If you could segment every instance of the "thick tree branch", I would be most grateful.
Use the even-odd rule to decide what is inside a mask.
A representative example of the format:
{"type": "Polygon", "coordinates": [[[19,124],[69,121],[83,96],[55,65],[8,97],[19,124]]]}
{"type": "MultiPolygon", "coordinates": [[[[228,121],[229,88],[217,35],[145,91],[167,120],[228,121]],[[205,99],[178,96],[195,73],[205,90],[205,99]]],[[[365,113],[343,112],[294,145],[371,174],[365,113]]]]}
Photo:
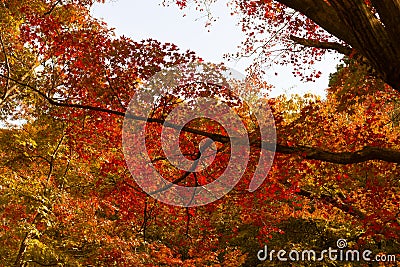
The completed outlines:
{"type": "Polygon", "coordinates": [[[354,0],[279,0],[277,1],[301,13],[313,21],[328,32],[345,43],[359,54],[366,58],[369,64],[379,75],[384,81],[398,91],[400,91],[400,26],[400,4],[398,0],[372,0],[372,7],[367,5],[366,1],[354,0]]]}
{"type": "MultiPolygon", "coordinates": [[[[347,164],[353,164],[373,160],[380,160],[395,163],[400,163],[400,151],[388,148],[376,147],[367,146],[360,150],[352,152],[332,152],[313,147],[303,146],[287,146],[280,144],[275,145],[264,140],[263,146],[268,150],[284,154],[296,154],[306,159],[318,160],[333,163],[346,165],[347,164]]],[[[64,102],[59,102],[51,98],[36,88],[28,84],[26,84],[10,78],[14,82],[20,85],[28,88],[35,92],[46,100],[51,104],[57,106],[75,108],[96,111],[128,118],[135,120],[161,124],[163,126],[207,137],[214,141],[223,143],[236,142],[242,141],[238,138],[237,138],[209,132],[175,124],[166,122],[162,119],[137,116],[133,114],[127,114],[121,111],[112,110],[100,107],[64,102]]],[[[260,142],[255,138],[250,138],[250,146],[260,146],[260,142]]],[[[8,78],[7,76],[0,74],[3,78],[8,78]]]]}
{"type": "Polygon", "coordinates": [[[367,161],[372,160],[380,160],[388,162],[396,163],[400,163],[400,151],[387,148],[367,146],[358,151],[350,152],[332,152],[313,147],[301,146],[290,147],[278,144],[276,148],[276,152],[286,154],[297,154],[302,157],[306,159],[318,160],[333,163],[346,165],[347,164],[353,164],[367,161]]]}
{"type": "Polygon", "coordinates": [[[314,200],[318,200],[326,204],[331,205],[340,210],[356,218],[361,220],[365,219],[365,215],[366,216],[363,212],[356,208],[348,204],[343,202],[343,201],[326,194],[320,194],[318,195],[306,190],[302,189],[299,189],[301,190],[295,194],[308,198],[306,199],[314,200]]]}
{"type": "MultiPolygon", "coordinates": [[[[274,152],[286,154],[296,154],[306,159],[311,159],[340,164],[353,164],[371,160],[379,160],[396,163],[400,163],[400,151],[386,148],[367,146],[360,150],[353,152],[332,152],[323,150],[318,148],[303,146],[299,146],[293,147],[277,144],[274,152]]],[[[215,141],[223,143],[227,143],[231,141],[241,141],[239,140],[235,140],[235,138],[191,128],[186,126],[182,127],[176,124],[168,123],[161,119],[152,118],[148,118],[127,114],[128,118],[136,120],[158,123],[166,127],[177,129],[207,137],[215,141]]],[[[59,103],[52,100],[48,99],[51,104],[75,108],[85,109],[104,112],[114,114],[125,117],[126,113],[95,107],[64,103],[59,103]]],[[[264,143],[264,146],[269,150],[273,151],[275,147],[273,143],[264,143]]],[[[258,145],[257,141],[253,141],[249,145],[258,145]]]]}
{"type": "Polygon", "coordinates": [[[57,1],[52,5],[48,11],[43,14],[45,16],[50,15],[54,10],[58,4],[62,3],[62,0],[59,0],[57,1]]]}
{"type": "Polygon", "coordinates": [[[398,28],[400,24],[400,2],[397,0],[384,0],[386,1],[378,0],[371,0],[372,3],[378,14],[380,19],[384,25],[384,26],[389,33],[395,44],[400,44],[400,37],[398,33],[398,28]]]}

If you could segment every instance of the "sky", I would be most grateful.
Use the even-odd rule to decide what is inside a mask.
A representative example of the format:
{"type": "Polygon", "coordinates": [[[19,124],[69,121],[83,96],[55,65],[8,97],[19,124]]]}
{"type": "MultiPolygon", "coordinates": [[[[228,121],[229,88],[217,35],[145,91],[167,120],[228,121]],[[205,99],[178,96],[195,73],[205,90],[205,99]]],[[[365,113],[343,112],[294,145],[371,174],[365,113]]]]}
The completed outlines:
{"type": "MultiPolygon", "coordinates": [[[[92,10],[92,15],[97,18],[103,19],[110,27],[115,28],[115,32],[118,36],[123,35],[138,40],[151,38],[163,42],[175,43],[183,51],[190,49],[206,61],[216,63],[224,62],[225,65],[244,74],[247,66],[251,63],[251,59],[241,59],[237,62],[223,60],[224,53],[234,53],[238,51],[238,47],[245,37],[237,23],[237,17],[231,16],[225,1],[218,1],[212,7],[212,14],[217,19],[209,28],[205,27],[207,19],[203,14],[198,12],[192,7],[183,11],[175,6],[166,7],[162,5],[162,0],[110,0],[103,4],[95,4],[92,10]]],[[[291,75],[292,70],[290,65],[286,67],[276,66],[269,69],[265,77],[266,81],[275,87],[269,95],[274,96],[284,93],[289,94],[299,93],[297,94],[311,93],[323,96],[328,83],[329,74],[335,71],[335,68],[339,61],[336,55],[328,55],[314,66],[324,74],[315,82],[304,83],[291,75]]]]}

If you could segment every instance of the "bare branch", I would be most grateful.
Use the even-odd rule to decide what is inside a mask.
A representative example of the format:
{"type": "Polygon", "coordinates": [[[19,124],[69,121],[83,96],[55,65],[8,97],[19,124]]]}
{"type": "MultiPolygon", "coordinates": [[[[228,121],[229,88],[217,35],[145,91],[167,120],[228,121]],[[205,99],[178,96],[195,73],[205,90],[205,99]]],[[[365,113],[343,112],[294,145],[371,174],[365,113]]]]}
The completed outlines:
{"type": "Polygon", "coordinates": [[[303,46],[309,47],[313,47],[317,48],[334,50],[340,53],[348,56],[352,53],[352,49],[348,46],[343,45],[339,43],[333,42],[323,42],[316,40],[304,38],[302,38],[291,35],[290,38],[294,42],[303,46]]]}

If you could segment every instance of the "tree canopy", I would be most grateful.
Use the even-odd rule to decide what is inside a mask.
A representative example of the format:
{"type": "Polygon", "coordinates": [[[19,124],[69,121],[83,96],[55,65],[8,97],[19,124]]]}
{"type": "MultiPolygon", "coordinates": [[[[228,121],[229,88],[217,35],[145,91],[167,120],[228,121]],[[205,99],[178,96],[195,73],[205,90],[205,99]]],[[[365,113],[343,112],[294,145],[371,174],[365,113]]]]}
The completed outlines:
{"type": "MultiPolygon", "coordinates": [[[[325,249],[336,246],[337,239],[346,239],[350,248],[399,256],[400,214],[399,175],[400,150],[399,119],[399,69],[398,1],[309,0],[305,1],[233,1],[234,8],[248,37],[239,56],[259,52],[258,61],[234,95],[223,83],[189,82],[149,104],[151,116],[140,116],[141,109],[130,106],[132,99],[144,102],[139,96],[154,93],[143,85],[164,70],[203,63],[200,56],[191,51],[182,51],[175,45],[150,39],[139,41],[117,36],[106,24],[90,16],[90,8],[94,0],[37,0],[23,1],[2,0],[0,5],[0,115],[2,120],[0,158],[0,265],[15,266],[287,266],[285,262],[261,262],[256,253],[267,244],[275,249],[325,249]],[[187,187],[204,186],[213,182],[225,172],[234,156],[234,143],[243,144],[217,121],[200,118],[179,125],[168,122],[168,118],[180,105],[195,106],[198,97],[213,97],[233,110],[244,126],[248,142],[249,154],[239,181],[230,193],[207,205],[182,207],[164,204],[144,191],[137,178],[147,176],[144,164],[129,169],[129,160],[141,163],[142,152],[127,160],[123,145],[124,118],[145,124],[144,136],[146,152],[151,164],[160,175],[173,184],[187,187]],[[327,49],[344,54],[343,62],[331,76],[325,100],[313,95],[270,98],[266,92],[270,85],[262,77],[262,67],[278,53],[280,63],[293,65],[295,75],[304,75],[305,79],[316,79],[319,71],[308,73],[304,66],[318,60],[327,49]],[[186,159],[194,163],[188,171],[177,167],[164,149],[162,138],[175,140],[186,159]],[[261,157],[269,151],[276,151],[270,170],[257,190],[249,192],[261,157]],[[273,116],[277,140],[263,138],[261,125],[266,122],[269,111],[273,116]],[[268,113],[265,117],[255,117],[249,106],[268,113]],[[206,167],[197,170],[198,159],[206,154],[206,167]],[[264,40],[264,32],[273,37],[264,40]],[[164,127],[172,130],[163,135],[164,127]]],[[[205,72],[218,78],[225,66],[204,63],[205,72]]],[[[312,266],[338,266],[327,258],[322,262],[307,262],[312,266]]],[[[134,152],[140,142],[133,137],[130,144],[134,152]]],[[[207,6],[211,1],[200,1],[196,4],[207,6]]],[[[350,263],[368,267],[369,262],[350,263]]],[[[304,266],[304,262],[292,262],[293,266],[304,266]]],[[[184,8],[187,1],[175,1],[184,8]]]]}

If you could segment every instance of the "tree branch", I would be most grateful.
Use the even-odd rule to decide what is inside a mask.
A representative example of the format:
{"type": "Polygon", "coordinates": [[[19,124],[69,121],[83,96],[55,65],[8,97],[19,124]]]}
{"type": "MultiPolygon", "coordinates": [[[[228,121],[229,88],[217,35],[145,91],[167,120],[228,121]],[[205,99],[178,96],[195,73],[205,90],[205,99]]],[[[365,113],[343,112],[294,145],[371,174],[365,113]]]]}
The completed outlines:
{"type": "Polygon", "coordinates": [[[52,5],[48,11],[43,14],[45,16],[50,15],[56,7],[58,4],[62,3],[62,0],[59,0],[57,1],[52,5]]]}
{"type": "Polygon", "coordinates": [[[313,47],[317,48],[334,50],[340,53],[348,56],[352,53],[352,49],[348,46],[343,45],[336,42],[323,42],[316,40],[304,38],[297,37],[291,34],[290,39],[294,42],[303,46],[309,47],[313,47]]]}
{"type": "Polygon", "coordinates": [[[343,22],[342,18],[330,4],[328,4],[328,1],[322,0],[279,0],[279,2],[301,13],[309,18],[328,32],[333,35],[349,44],[350,44],[355,40],[351,33],[350,29],[343,22]]]}
{"type": "Polygon", "coordinates": [[[295,146],[291,147],[277,144],[276,148],[276,152],[284,154],[297,154],[302,157],[306,159],[318,160],[333,163],[346,165],[349,164],[353,164],[367,161],[372,160],[380,160],[388,162],[396,163],[400,163],[400,151],[387,148],[378,147],[366,146],[360,150],[352,152],[332,152],[323,150],[318,148],[305,146],[295,146]]]}
{"type": "Polygon", "coordinates": [[[35,263],[41,266],[59,266],[58,263],[51,263],[47,264],[39,262],[40,261],[33,260],[29,260],[25,262],[30,262],[35,263]]]}
{"type": "Polygon", "coordinates": [[[400,48],[399,44],[400,40],[399,16],[400,8],[400,4],[398,0],[371,0],[373,6],[367,5],[366,1],[356,0],[277,0],[288,7],[300,12],[331,34],[341,40],[354,49],[361,55],[367,59],[369,65],[380,74],[379,76],[388,84],[396,90],[400,92],[400,48]]]}
{"type": "MultiPolygon", "coordinates": [[[[7,72],[7,74],[8,78],[11,76],[11,70],[8,58],[6,51],[5,45],[3,41],[2,33],[0,33],[0,43],[2,48],[2,52],[4,56],[5,64],[7,72]]],[[[3,102],[4,101],[8,93],[10,80],[11,79],[7,79],[6,81],[6,85],[3,93],[1,98],[3,102]]]]}
{"type": "Polygon", "coordinates": [[[323,203],[331,205],[344,212],[358,219],[364,220],[363,219],[365,218],[365,214],[363,212],[356,208],[348,204],[338,200],[329,195],[325,194],[314,195],[312,192],[303,189],[299,189],[301,190],[295,194],[308,198],[306,199],[314,200],[314,199],[322,201],[323,203]]]}
{"type": "MultiPolygon", "coordinates": [[[[303,146],[287,146],[280,144],[276,145],[263,140],[263,145],[267,150],[285,154],[296,154],[306,159],[318,160],[333,163],[347,165],[373,160],[380,160],[395,163],[400,163],[400,151],[388,148],[366,146],[360,150],[352,152],[332,152],[313,147],[303,146]]],[[[208,132],[188,127],[166,122],[162,119],[142,117],[131,114],[126,114],[125,112],[87,105],[59,102],[51,98],[33,86],[18,81],[10,77],[11,80],[20,85],[27,87],[35,92],[46,100],[51,104],[57,106],[68,107],[101,112],[129,118],[135,120],[161,124],[165,127],[171,128],[200,135],[211,139],[216,142],[226,143],[231,142],[241,142],[239,138],[208,132]]],[[[260,147],[260,142],[255,138],[250,138],[250,145],[260,147]]],[[[6,75],[0,74],[3,78],[8,78],[6,75]]]]}

